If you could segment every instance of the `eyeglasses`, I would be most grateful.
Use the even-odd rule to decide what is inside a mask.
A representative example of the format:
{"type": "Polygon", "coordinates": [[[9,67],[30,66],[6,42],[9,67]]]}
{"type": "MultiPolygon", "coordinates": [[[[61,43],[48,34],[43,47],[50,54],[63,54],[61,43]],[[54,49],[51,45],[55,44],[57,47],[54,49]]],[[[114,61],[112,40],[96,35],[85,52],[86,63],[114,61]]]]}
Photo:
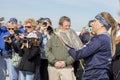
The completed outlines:
{"type": "Polygon", "coordinates": [[[31,28],[31,26],[25,26],[25,28],[31,28]]]}
{"type": "Polygon", "coordinates": [[[8,28],[8,30],[14,30],[14,28],[8,28]]]}

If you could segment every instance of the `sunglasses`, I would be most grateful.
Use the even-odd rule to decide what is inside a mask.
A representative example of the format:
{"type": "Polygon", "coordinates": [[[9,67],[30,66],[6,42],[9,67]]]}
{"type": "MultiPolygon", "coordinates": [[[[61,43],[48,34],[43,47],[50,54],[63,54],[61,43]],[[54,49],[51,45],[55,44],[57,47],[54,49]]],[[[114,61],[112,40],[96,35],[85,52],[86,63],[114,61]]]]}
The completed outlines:
{"type": "Polygon", "coordinates": [[[25,26],[25,28],[31,28],[31,26],[25,26]]]}
{"type": "Polygon", "coordinates": [[[41,20],[49,20],[49,18],[41,18],[41,20]]]}
{"type": "Polygon", "coordinates": [[[8,28],[8,30],[14,30],[14,28],[8,28]]]}

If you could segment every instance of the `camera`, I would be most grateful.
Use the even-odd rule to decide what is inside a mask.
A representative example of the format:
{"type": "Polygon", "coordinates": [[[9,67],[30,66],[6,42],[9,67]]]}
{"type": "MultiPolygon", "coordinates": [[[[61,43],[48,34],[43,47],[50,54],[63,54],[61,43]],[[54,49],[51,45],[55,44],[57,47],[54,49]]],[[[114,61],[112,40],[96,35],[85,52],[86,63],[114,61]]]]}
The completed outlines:
{"type": "Polygon", "coordinates": [[[29,40],[25,37],[26,38],[22,39],[20,43],[27,43],[29,40]]]}
{"type": "Polygon", "coordinates": [[[22,39],[24,40],[21,42],[26,43],[29,41],[27,39],[22,39]]]}
{"type": "Polygon", "coordinates": [[[28,48],[31,48],[33,44],[32,45],[31,39],[27,38],[24,39],[19,42],[22,44],[28,44],[28,48]]]}
{"type": "Polygon", "coordinates": [[[42,25],[44,27],[48,26],[47,25],[47,22],[43,22],[42,25]]]}
{"type": "Polygon", "coordinates": [[[53,32],[53,28],[50,26],[48,26],[47,31],[50,36],[53,32]]]}
{"type": "Polygon", "coordinates": [[[10,40],[10,36],[4,36],[4,40],[6,41],[10,40]]]}
{"type": "Polygon", "coordinates": [[[17,36],[18,35],[23,32],[21,32],[21,31],[17,29],[18,30],[14,30],[14,32],[17,36]]]}

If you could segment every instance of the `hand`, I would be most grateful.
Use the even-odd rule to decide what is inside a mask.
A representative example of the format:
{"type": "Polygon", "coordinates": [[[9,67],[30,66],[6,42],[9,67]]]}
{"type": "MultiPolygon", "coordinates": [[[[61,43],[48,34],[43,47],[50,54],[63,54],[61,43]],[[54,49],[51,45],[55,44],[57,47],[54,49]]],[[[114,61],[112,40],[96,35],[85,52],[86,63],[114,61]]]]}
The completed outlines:
{"type": "Polygon", "coordinates": [[[64,61],[60,61],[61,65],[61,68],[64,68],[66,65],[64,61]]]}
{"type": "Polygon", "coordinates": [[[20,39],[24,39],[25,38],[24,34],[19,33],[19,37],[20,39]]]}
{"type": "Polygon", "coordinates": [[[4,40],[5,42],[10,43],[13,41],[8,37],[8,38],[4,40]]]}
{"type": "Polygon", "coordinates": [[[58,68],[64,68],[66,65],[64,61],[58,61],[55,63],[55,67],[58,68]]]}
{"type": "Polygon", "coordinates": [[[57,61],[54,66],[57,68],[60,68],[61,67],[61,63],[58,61],[57,61]]]}
{"type": "Polygon", "coordinates": [[[28,48],[28,42],[26,43],[22,43],[21,49],[25,48],[24,47],[28,48]]]}

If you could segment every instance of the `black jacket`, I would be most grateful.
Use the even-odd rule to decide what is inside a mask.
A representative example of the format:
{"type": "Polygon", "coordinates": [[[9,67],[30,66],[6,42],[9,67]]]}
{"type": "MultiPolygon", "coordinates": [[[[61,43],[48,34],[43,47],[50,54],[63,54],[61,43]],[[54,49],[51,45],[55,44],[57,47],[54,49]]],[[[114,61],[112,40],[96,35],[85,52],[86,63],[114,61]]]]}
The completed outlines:
{"type": "Polygon", "coordinates": [[[111,71],[113,78],[113,80],[120,80],[120,41],[116,46],[116,52],[114,58],[113,56],[112,66],[112,70],[111,68],[112,73],[111,71]]]}
{"type": "Polygon", "coordinates": [[[19,54],[20,54],[22,58],[20,63],[19,68],[21,71],[26,71],[35,72],[36,68],[36,66],[39,66],[40,64],[40,47],[38,46],[34,46],[31,48],[24,48],[19,50],[19,54]]]}

